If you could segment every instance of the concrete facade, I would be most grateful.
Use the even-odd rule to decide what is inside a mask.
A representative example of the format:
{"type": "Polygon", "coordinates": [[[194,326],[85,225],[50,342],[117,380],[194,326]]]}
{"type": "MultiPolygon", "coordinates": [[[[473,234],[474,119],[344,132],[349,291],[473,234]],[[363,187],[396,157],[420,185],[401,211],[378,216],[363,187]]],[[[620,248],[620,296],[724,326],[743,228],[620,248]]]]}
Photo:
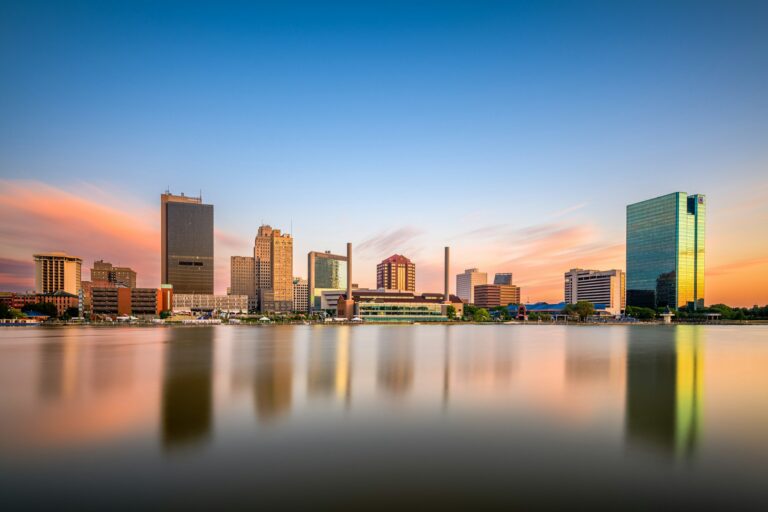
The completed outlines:
{"type": "Polygon", "coordinates": [[[475,286],[487,284],[487,272],[481,272],[476,268],[465,269],[464,273],[456,275],[456,294],[464,301],[470,304],[474,304],[475,300],[474,293],[475,286]]]}
{"type": "Polygon", "coordinates": [[[576,268],[564,273],[564,290],[565,302],[572,304],[581,301],[586,301],[596,304],[604,304],[608,312],[615,315],[620,314],[626,307],[625,292],[625,275],[623,271],[614,269],[605,271],[580,269],[576,268]]]}
{"type": "Polygon", "coordinates": [[[82,259],[62,252],[34,254],[33,256],[35,263],[35,292],[40,293],[54,293],[58,291],[63,291],[74,295],[78,295],[82,287],[81,271],[82,259]]]}

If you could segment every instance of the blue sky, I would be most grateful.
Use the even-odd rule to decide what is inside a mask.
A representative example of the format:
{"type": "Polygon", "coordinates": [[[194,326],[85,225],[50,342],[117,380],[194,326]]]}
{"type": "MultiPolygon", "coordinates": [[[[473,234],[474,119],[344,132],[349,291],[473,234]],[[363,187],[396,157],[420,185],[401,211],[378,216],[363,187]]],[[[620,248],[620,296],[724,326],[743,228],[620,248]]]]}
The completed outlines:
{"type": "MultiPolygon", "coordinates": [[[[768,157],[768,6],[761,2],[54,2],[4,2],[0,9],[0,176],[7,180],[30,180],[78,194],[94,188],[136,204],[156,208],[161,190],[198,192],[216,206],[216,228],[241,239],[243,248],[227,247],[216,254],[246,253],[261,220],[288,230],[292,219],[296,238],[295,272],[301,275],[307,250],[342,250],[347,239],[370,249],[363,268],[399,249],[424,263],[424,287],[431,287],[443,244],[455,246],[457,266],[482,266],[489,271],[517,271],[503,266],[522,263],[514,248],[539,226],[590,226],[580,243],[590,250],[623,244],[625,204],[677,190],[709,194],[711,211],[736,209],[765,192],[768,157]],[[508,239],[478,240],[466,235],[482,227],[510,234],[508,239]]],[[[756,201],[753,209],[735,217],[746,234],[768,215],[764,206],[756,201]]],[[[539,276],[518,275],[542,296],[563,277],[559,270],[544,283],[539,276]]],[[[753,259],[766,256],[766,245],[740,236],[740,254],[753,259]]],[[[712,238],[732,231],[720,216],[709,221],[712,238]]],[[[733,264],[735,255],[713,251],[714,265],[733,264]]]]}

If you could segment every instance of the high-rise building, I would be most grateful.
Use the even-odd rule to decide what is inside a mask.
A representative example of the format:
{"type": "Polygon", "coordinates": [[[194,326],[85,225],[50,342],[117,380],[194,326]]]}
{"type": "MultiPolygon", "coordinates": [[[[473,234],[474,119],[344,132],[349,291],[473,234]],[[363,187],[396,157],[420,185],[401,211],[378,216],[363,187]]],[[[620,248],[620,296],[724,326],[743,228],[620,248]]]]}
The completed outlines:
{"type": "Polygon", "coordinates": [[[174,293],[189,294],[212,294],[214,287],[214,212],[213,205],[203,204],[201,197],[190,197],[183,195],[174,195],[167,192],[161,195],[161,282],[173,285],[174,293]]]}
{"type": "Polygon", "coordinates": [[[330,251],[320,252],[311,251],[308,255],[308,302],[309,306],[312,311],[317,311],[321,310],[321,299],[323,291],[343,291],[347,288],[348,271],[347,257],[330,253],[330,251]]]}
{"type": "Polygon", "coordinates": [[[81,272],[82,262],[81,258],[68,255],[62,252],[34,254],[33,256],[35,263],[35,289],[37,293],[53,293],[61,291],[74,295],[78,295],[82,287],[81,282],[81,272]]]}
{"type": "Polygon", "coordinates": [[[231,256],[231,276],[230,287],[228,290],[228,295],[244,295],[248,296],[249,305],[248,310],[256,310],[258,306],[258,295],[256,285],[255,260],[253,256],[231,256]]]}
{"type": "Polygon", "coordinates": [[[259,291],[260,311],[290,312],[293,308],[293,240],[290,234],[282,234],[280,229],[273,229],[266,224],[259,227],[254,248],[254,266],[256,287],[259,291]]]}
{"type": "Polygon", "coordinates": [[[394,254],[377,265],[377,288],[381,289],[407,291],[415,292],[415,280],[416,272],[414,263],[403,255],[394,254]]]}
{"type": "Polygon", "coordinates": [[[627,206],[626,303],[631,306],[683,308],[690,306],[694,308],[704,308],[705,286],[704,277],[706,204],[704,194],[689,195],[683,192],[675,192],[627,206]]]}
{"type": "Polygon", "coordinates": [[[308,292],[308,281],[301,278],[294,278],[293,283],[293,310],[299,312],[307,312],[309,307],[308,292]]]}
{"type": "Polygon", "coordinates": [[[481,272],[476,268],[465,269],[464,273],[456,275],[456,287],[457,295],[464,301],[469,304],[474,304],[475,302],[474,291],[476,286],[487,284],[487,273],[481,272]]]}
{"type": "Polygon", "coordinates": [[[605,271],[577,269],[572,269],[564,274],[564,286],[565,302],[572,304],[582,301],[605,305],[605,310],[612,314],[617,315],[625,308],[625,273],[620,270],[611,270],[605,271]]]}
{"type": "Polygon", "coordinates": [[[91,272],[91,282],[97,282],[102,281],[111,283],[129,288],[136,288],[136,272],[128,267],[114,267],[111,263],[100,260],[94,262],[91,272]]]}
{"type": "Polygon", "coordinates": [[[494,279],[494,284],[501,285],[513,285],[513,273],[496,273],[494,279]]]}
{"type": "Polygon", "coordinates": [[[474,305],[478,307],[487,308],[502,306],[507,306],[510,304],[520,304],[520,287],[510,284],[482,284],[474,287],[474,305]]]}

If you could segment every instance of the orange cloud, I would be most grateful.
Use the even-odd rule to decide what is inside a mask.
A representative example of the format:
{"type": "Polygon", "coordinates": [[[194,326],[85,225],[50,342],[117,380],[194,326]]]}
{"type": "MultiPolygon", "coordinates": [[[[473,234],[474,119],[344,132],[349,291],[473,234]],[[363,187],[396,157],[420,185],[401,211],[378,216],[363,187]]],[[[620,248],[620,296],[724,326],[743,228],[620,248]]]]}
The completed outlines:
{"type": "MultiPolygon", "coordinates": [[[[0,289],[25,290],[33,286],[32,254],[36,252],[63,251],[83,258],[83,279],[90,279],[89,269],[93,261],[103,259],[117,265],[125,265],[137,270],[138,286],[157,287],[160,283],[160,207],[127,198],[123,195],[111,197],[108,193],[85,184],[78,189],[84,192],[77,194],[36,181],[2,179],[0,183],[0,243],[4,263],[0,267],[0,289]],[[29,261],[29,267],[18,266],[29,261]],[[12,269],[8,269],[12,262],[17,265],[12,269]]],[[[229,284],[229,250],[234,245],[240,245],[234,237],[217,229],[215,254],[218,261],[226,261],[226,266],[217,265],[215,281],[217,293],[223,293],[229,284]]]]}

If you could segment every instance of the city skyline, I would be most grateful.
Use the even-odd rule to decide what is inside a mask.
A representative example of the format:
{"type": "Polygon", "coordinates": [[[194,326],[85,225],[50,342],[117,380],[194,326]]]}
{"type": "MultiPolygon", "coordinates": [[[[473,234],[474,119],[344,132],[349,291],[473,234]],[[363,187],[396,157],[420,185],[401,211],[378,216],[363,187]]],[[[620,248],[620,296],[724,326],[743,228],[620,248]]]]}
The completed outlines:
{"type": "MultiPolygon", "coordinates": [[[[563,261],[574,261],[582,262],[574,267],[590,267],[618,268],[624,270],[625,264],[625,248],[621,247],[618,258],[610,259],[592,250],[587,250],[580,254],[557,254],[558,249],[563,243],[573,239],[574,233],[568,230],[549,231],[543,228],[543,237],[537,238],[538,233],[536,228],[518,230],[522,233],[532,234],[533,241],[540,240],[540,246],[552,253],[539,253],[535,258],[553,259],[563,261]],[[557,240],[560,235],[565,240],[557,240]]],[[[354,282],[362,288],[376,288],[376,265],[380,263],[379,258],[373,250],[383,248],[388,251],[394,251],[397,243],[412,243],[414,237],[407,237],[406,233],[392,232],[381,236],[364,239],[360,244],[364,250],[361,259],[366,264],[354,278],[354,282]]],[[[527,275],[521,273],[521,282],[529,285],[517,283],[523,290],[521,301],[530,303],[539,302],[559,302],[562,298],[562,286],[561,277],[566,268],[557,267],[554,277],[548,273],[527,275]],[[543,286],[534,284],[548,282],[543,286]],[[553,286],[547,285],[551,281],[553,286]]],[[[416,282],[417,291],[435,292],[442,288],[442,262],[438,248],[416,246],[410,245],[411,251],[432,258],[414,261],[419,263],[416,282]],[[426,279],[422,277],[423,269],[429,274],[426,279]]],[[[29,263],[22,260],[14,262],[4,258],[0,258],[3,268],[9,267],[17,273],[0,272],[0,287],[6,290],[20,292],[34,289],[34,264],[30,256],[29,263]],[[33,272],[28,276],[24,276],[26,271],[33,272]]],[[[231,284],[231,269],[230,256],[218,256],[220,247],[237,247],[239,242],[233,235],[223,232],[214,226],[216,250],[214,292],[223,296],[231,284]]],[[[717,267],[711,270],[708,262],[706,270],[708,290],[715,280],[714,290],[719,290],[718,276],[726,279],[734,274],[729,271],[738,271],[766,265],[762,260],[747,262],[745,268],[717,267]]],[[[118,254],[117,258],[124,258],[121,251],[115,251],[111,244],[105,244],[102,248],[86,244],[94,256],[82,257],[84,266],[88,267],[99,260],[106,259],[102,254],[118,254]]],[[[487,261],[481,267],[490,269],[497,268],[503,270],[509,268],[507,263],[500,263],[480,258],[475,255],[473,259],[451,260],[452,276],[460,273],[458,268],[479,261],[487,261]]],[[[137,270],[138,276],[137,281],[140,286],[159,287],[159,270],[148,267],[137,270]]],[[[131,217],[130,213],[117,211],[116,209],[91,203],[94,213],[87,215],[92,219],[116,217],[122,216],[131,217]]],[[[150,243],[145,243],[140,259],[146,262],[157,260],[158,267],[161,259],[159,242],[154,249],[150,243]]],[[[707,304],[724,303],[742,306],[748,306],[761,303],[761,289],[755,287],[753,296],[757,298],[752,303],[748,299],[742,303],[735,300],[721,300],[707,298],[707,304]]],[[[307,278],[305,268],[294,258],[294,277],[307,278]]],[[[153,233],[148,221],[152,216],[150,212],[144,212],[146,220],[143,233],[153,233]]],[[[742,292],[749,292],[753,290],[752,286],[738,290],[742,292]]],[[[525,269],[528,262],[523,261],[520,267],[525,269]]],[[[306,244],[300,242],[294,244],[300,248],[306,244]]],[[[455,293],[455,283],[451,282],[451,290],[455,293]]],[[[460,252],[461,256],[472,251],[460,252]]],[[[126,261],[126,266],[133,266],[130,262],[126,261]]],[[[139,226],[136,232],[143,231],[139,226]]],[[[156,236],[160,235],[158,226],[156,236]]],[[[708,244],[707,253],[711,252],[708,244]]],[[[761,275],[755,279],[759,282],[761,275]]],[[[507,233],[513,232],[507,228],[507,233]]],[[[74,253],[68,250],[63,252],[74,253]]],[[[156,222],[160,224],[159,217],[156,222]]],[[[74,242],[69,243],[74,247],[74,242]]],[[[457,245],[461,247],[460,241],[457,245]]]]}
{"type": "Polygon", "coordinates": [[[375,286],[375,263],[394,253],[406,254],[418,267],[416,290],[441,291],[441,247],[451,245],[453,273],[476,266],[489,273],[512,271],[526,301],[558,301],[562,294],[562,273],[571,268],[625,269],[625,205],[677,191],[702,192],[708,199],[706,302],[750,306],[768,299],[768,238],[760,235],[767,223],[768,103],[764,87],[768,71],[761,63],[768,43],[763,25],[765,4],[699,5],[694,17],[684,4],[551,5],[487,3],[358,5],[289,3],[222,8],[210,3],[179,11],[160,5],[127,6],[82,2],[75,8],[45,8],[32,1],[0,5],[4,45],[0,45],[0,72],[14,79],[0,82],[0,219],[0,289],[33,289],[31,253],[61,251],[80,256],[86,268],[100,258],[129,266],[138,272],[138,287],[160,283],[158,193],[164,189],[202,196],[215,207],[215,294],[227,291],[230,256],[248,254],[258,226],[266,222],[295,236],[293,276],[307,278],[303,257],[311,251],[341,253],[347,240],[355,245],[357,285],[375,286]],[[385,181],[402,185],[391,196],[378,194],[385,181]],[[496,192],[505,185],[512,195],[496,192]]]}

